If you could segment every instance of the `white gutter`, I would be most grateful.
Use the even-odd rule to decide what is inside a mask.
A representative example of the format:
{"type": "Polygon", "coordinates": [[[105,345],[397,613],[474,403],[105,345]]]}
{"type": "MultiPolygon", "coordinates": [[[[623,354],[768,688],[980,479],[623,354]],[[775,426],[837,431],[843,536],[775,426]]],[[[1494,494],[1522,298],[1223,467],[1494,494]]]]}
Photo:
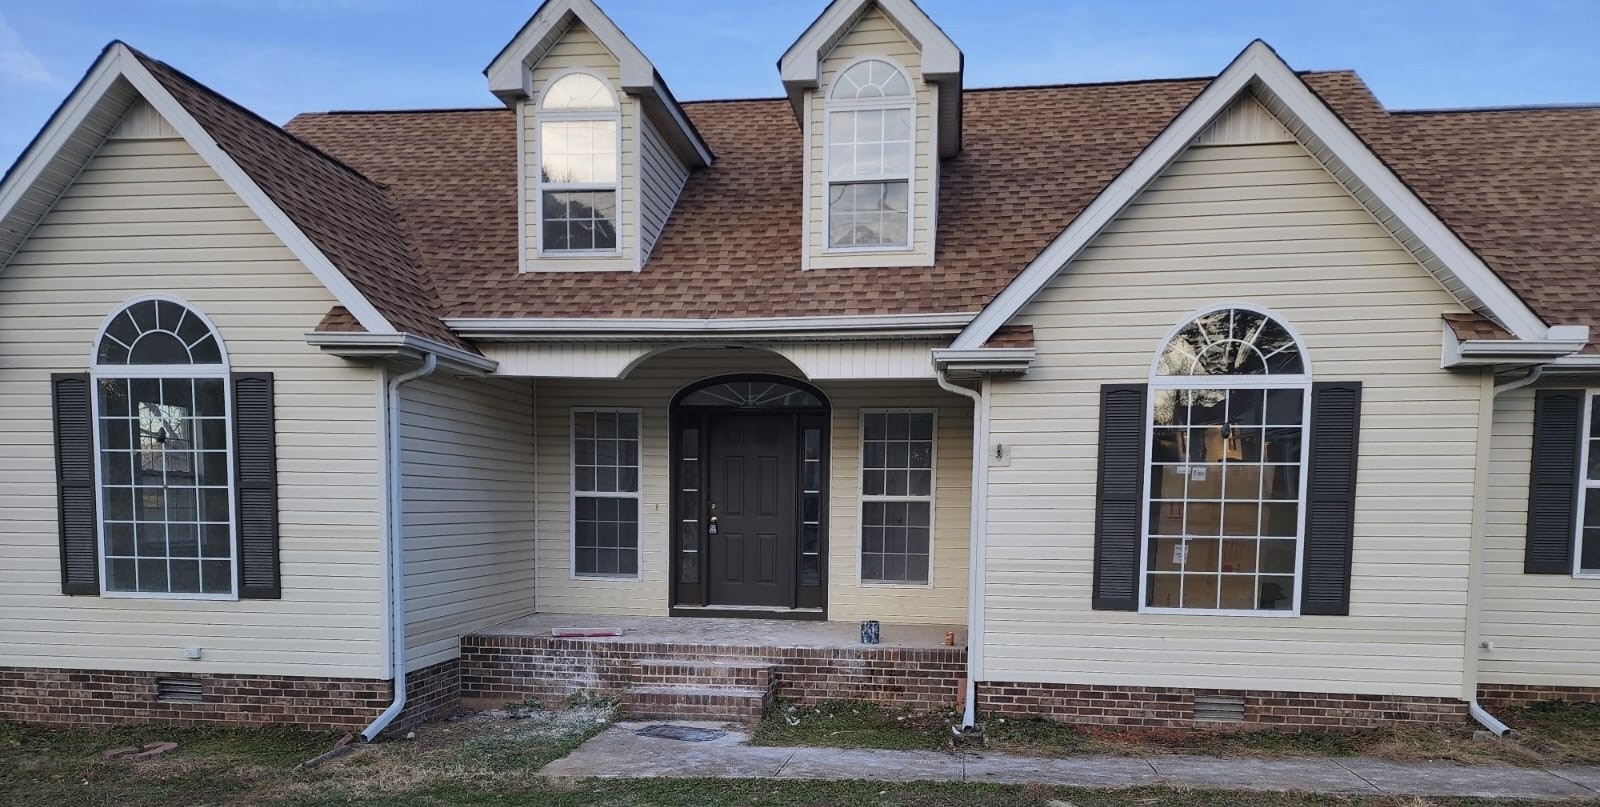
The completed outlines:
{"type": "Polygon", "coordinates": [[[962,729],[976,728],[976,683],[982,673],[984,618],[984,582],[986,571],[986,519],[989,418],[989,380],[983,378],[979,392],[948,381],[944,369],[940,367],[935,377],[941,389],[972,399],[974,406],[972,448],[973,459],[969,538],[970,547],[966,693],[962,729]]]}
{"type": "Polygon", "coordinates": [[[498,368],[498,363],[474,352],[408,333],[377,334],[368,332],[314,331],[303,334],[307,343],[328,353],[346,358],[365,359],[402,359],[423,360],[425,356],[432,356],[447,367],[474,374],[490,373],[498,368]]]}
{"type": "Polygon", "coordinates": [[[1557,360],[1582,350],[1589,342],[1589,328],[1585,326],[1550,326],[1543,339],[1458,340],[1449,324],[1443,326],[1445,335],[1441,365],[1445,368],[1543,362],[1557,360]]]}
{"type": "Polygon", "coordinates": [[[1032,347],[1016,347],[1012,348],[952,349],[946,348],[934,349],[932,353],[935,364],[942,371],[959,371],[965,374],[976,373],[1023,373],[1027,371],[1036,357],[1036,349],[1032,347]]]}
{"type": "Polygon", "coordinates": [[[388,570],[389,574],[388,623],[390,654],[389,662],[394,694],[392,703],[361,734],[365,743],[374,741],[403,709],[406,703],[406,643],[405,636],[403,478],[401,456],[400,389],[403,384],[433,374],[439,365],[439,356],[429,352],[424,359],[422,367],[392,378],[386,388],[386,409],[385,422],[387,481],[388,570]]]}
{"type": "Polygon", "coordinates": [[[972,312],[899,315],[839,315],[791,317],[697,318],[448,318],[443,321],[449,328],[465,337],[498,337],[572,335],[601,336],[646,336],[738,333],[756,335],[813,331],[827,333],[897,331],[958,333],[973,317],[972,312]]]}
{"type": "Polygon", "coordinates": [[[1474,539],[1469,555],[1469,603],[1464,643],[1467,679],[1464,683],[1464,693],[1467,697],[1469,716],[1498,737],[1512,734],[1512,729],[1483,708],[1477,698],[1481,629],[1483,556],[1486,540],[1486,507],[1489,464],[1492,440],[1494,402],[1500,395],[1529,386],[1542,378],[1544,367],[1536,365],[1518,380],[1495,385],[1491,388],[1479,417],[1479,438],[1477,479],[1475,485],[1474,539]]]}

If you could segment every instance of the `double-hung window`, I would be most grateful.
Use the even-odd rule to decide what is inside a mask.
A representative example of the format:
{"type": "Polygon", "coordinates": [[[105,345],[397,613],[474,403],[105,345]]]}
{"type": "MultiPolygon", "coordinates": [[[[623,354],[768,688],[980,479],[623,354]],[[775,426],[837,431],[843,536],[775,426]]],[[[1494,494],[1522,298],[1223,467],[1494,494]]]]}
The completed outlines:
{"type": "Polygon", "coordinates": [[[636,578],[639,567],[640,502],[640,413],[636,410],[606,409],[577,409],[572,413],[573,539],[573,574],[582,577],[636,578]]]}
{"type": "Polygon", "coordinates": [[[98,342],[93,372],[103,592],[128,596],[177,596],[201,598],[231,598],[235,595],[232,464],[227,360],[214,330],[201,315],[177,301],[148,298],[128,306],[109,319],[98,342]]]}
{"type": "Polygon", "coordinates": [[[930,582],[934,480],[934,452],[935,412],[922,410],[865,411],[862,416],[861,578],[862,582],[924,585],[930,582]]]}
{"type": "Polygon", "coordinates": [[[620,109],[615,96],[603,80],[587,73],[571,73],[551,81],[540,101],[538,133],[540,252],[563,254],[615,254],[618,248],[619,212],[619,141],[620,109]]]}
{"type": "Polygon", "coordinates": [[[840,73],[829,93],[826,112],[827,242],[830,249],[906,248],[910,241],[910,189],[915,150],[914,131],[914,98],[905,73],[884,60],[870,59],[857,62],[840,73]]]}
{"type": "Polygon", "coordinates": [[[1240,307],[1225,307],[1201,313],[1176,331],[1157,358],[1151,379],[1148,476],[1144,560],[1144,607],[1149,610],[1186,610],[1216,612],[1295,611],[1304,518],[1305,436],[1309,405],[1310,377],[1298,341],[1284,326],[1264,312],[1240,307]]]}

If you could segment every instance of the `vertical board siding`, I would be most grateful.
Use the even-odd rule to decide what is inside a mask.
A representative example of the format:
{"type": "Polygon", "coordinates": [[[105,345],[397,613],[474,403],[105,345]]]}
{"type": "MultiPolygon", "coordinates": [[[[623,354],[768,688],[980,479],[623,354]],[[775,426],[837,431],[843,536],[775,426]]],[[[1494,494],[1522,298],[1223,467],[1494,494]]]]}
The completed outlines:
{"type": "Polygon", "coordinates": [[[307,347],[303,337],[336,301],[185,142],[174,138],[108,141],[0,275],[0,441],[7,447],[0,465],[0,614],[0,665],[222,673],[379,677],[385,668],[382,652],[378,383],[375,372],[307,347]],[[49,373],[87,370],[99,324],[129,297],[152,293],[179,295],[214,321],[236,371],[272,372],[275,378],[283,599],[231,602],[62,596],[60,592],[49,373]],[[203,647],[204,661],[185,661],[183,648],[203,647]]]}
{"type": "MultiPolygon", "coordinates": [[[[630,615],[665,615],[669,606],[669,411],[671,398],[685,386],[707,377],[735,373],[769,373],[801,378],[791,363],[760,349],[689,349],[668,352],[648,359],[623,381],[539,381],[537,415],[537,599],[540,612],[630,615]],[[637,580],[574,579],[570,572],[570,413],[573,407],[614,407],[642,409],[640,574],[637,580]]],[[[817,385],[833,403],[829,527],[830,619],[869,617],[900,622],[947,623],[965,621],[969,517],[971,408],[966,400],[943,392],[930,382],[822,382],[817,385]],[[861,408],[924,408],[939,407],[936,488],[934,583],[933,587],[861,587],[857,581],[857,500],[859,492],[859,421],[861,408]]]]}
{"type": "Polygon", "coordinates": [[[638,172],[640,110],[637,99],[621,91],[619,61],[582,23],[574,23],[532,70],[532,100],[517,105],[522,120],[523,186],[526,219],[523,223],[528,267],[532,271],[582,268],[603,269],[633,269],[637,267],[640,210],[638,172]],[[572,259],[557,256],[539,257],[540,222],[537,217],[539,185],[537,106],[548,81],[573,69],[582,69],[605,78],[620,106],[619,135],[620,146],[619,163],[620,191],[618,201],[620,254],[616,258],[572,259]]]}
{"type": "Polygon", "coordinates": [[[1297,144],[1192,147],[1129,206],[1016,320],[1033,327],[1039,360],[1024,379],[994,383],[992,440],[1013,446],[1010,466],[990,468],[985,680],[1337,692],[1457,697],[1461,682],[1479,388],[1476,377],[1440,371],[1440,314],[1462,308],[1297,144]],[[1163,338],[1199,307],[1233,301],[1271,307],[1304,337],[1315,379],[1363,381],[1351,615],[1283,618],[1130,613],[1091,610],[1099,385],[1144,382],[1163,338]]]}
{"type": "Polygon", "coordinates": [[[1532,446],[1535,389],[1529,388],[1507,393],[1496,399],[1489,469],[1489,496],[1486,515],[1481,639],[1494,646],[1480,653],[1480,680],[1486,684],[1600,687],[1600,581],[1553,574],[1525,575],[1524,566],[1532,446]]]}
{"type": "Polygon", "coordinates": [[[806,154],[808,180],[806,212],[806,245],[811,268],[878,266],[928,265],[933,262],[938,162],[933,143],[937,103],[937,88],[922,81],[921,58],[918,48],[875,4],[851,26],[824,58],[819,71],[819,88],[807,93],[808,144],[806,154]],[[911,211],[911,250],[831,255],[825,253],[827,243],[826,98],[835,76],[855,60],[872,56],[885,57],[904,68],[915,95],[915,152],[913,164],[911,211]]]}
{"type": "Polygon", "coordinates": [[[641,257],[647,259],[666,224],[689,175],[689,171],[668,146],[657,128],[645,116],[639,115],[641,150],[639,160],[641,257]]]}
{"type": "Polygon", "coordinates": [[[489,381],[435,376],[403,386],[401,406],[404,506],[407,669],[418,669],[455,658],[460,635],[533,612],[534,606],[533,388],[531,381],[489,381]]]}
{"type": "MultiPolygon", "coordinates": [[[[859,342],[806,342],[744,343],[781,355],[811,379],[933,379],[935,375],[930,353],[934,348],[946,346],[949,341],[880,340],[859,342]]],[[[625,373],[629,366],[647,359],[652,352],[673,348],[670,343],[622,342],[543,342],[497,343],[487,342],[479,345],[485,356],[499,362],[495,375],[565,378],[613,379],[625,373]]]]}

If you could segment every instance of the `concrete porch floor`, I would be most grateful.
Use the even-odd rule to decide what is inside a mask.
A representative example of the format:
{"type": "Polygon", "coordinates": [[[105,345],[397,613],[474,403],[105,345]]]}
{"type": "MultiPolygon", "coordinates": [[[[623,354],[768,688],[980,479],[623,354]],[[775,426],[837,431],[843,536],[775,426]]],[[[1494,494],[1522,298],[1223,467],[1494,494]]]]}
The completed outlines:
{"type": "MultiPolygon", "coordinates": [[[[709,646],[829,649],[860,648],[859,623],[772,619],[667,617],[626,617],[541,613],[527,616],[476,632],[477,636],[510,637],[534,636],[549,638],[555,628],[620,628],[623,634],[618,637],[584,637],[581,641],[599,643],[643,643],[709,646]]],[[[945,647],[944,640],[947,632],[955,632],[955,647],[966,647],[967,633],[965,626],[948,625],[900,625],[884,623],[880,629],[880,648],[932,649],[945,647]]]]}

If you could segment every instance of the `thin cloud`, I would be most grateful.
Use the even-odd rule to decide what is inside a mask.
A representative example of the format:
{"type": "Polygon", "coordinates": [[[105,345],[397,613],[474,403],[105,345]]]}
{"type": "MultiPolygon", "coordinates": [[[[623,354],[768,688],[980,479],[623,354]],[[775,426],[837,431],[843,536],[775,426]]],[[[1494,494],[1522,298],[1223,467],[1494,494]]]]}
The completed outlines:
{"type": "Polygon", "coordinates": [[[43,87],[51,87],[63,84],[62,80],[49,69],[41,59],[26,46],[21,35],[7,22],[4,16],[0,16],[0,80],[7,83],[43,87]]]}

